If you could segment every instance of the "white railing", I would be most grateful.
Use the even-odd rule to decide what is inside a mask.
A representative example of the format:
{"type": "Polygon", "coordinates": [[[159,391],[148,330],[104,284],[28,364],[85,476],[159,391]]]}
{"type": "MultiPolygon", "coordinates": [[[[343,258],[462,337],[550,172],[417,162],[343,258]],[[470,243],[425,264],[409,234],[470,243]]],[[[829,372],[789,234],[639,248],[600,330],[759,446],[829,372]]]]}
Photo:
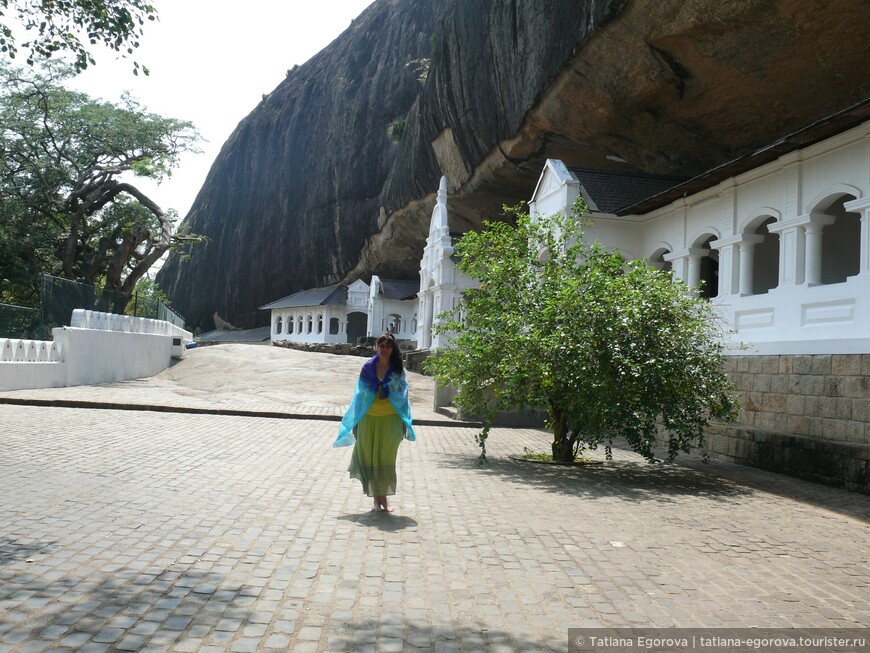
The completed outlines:
{"type": "Polygon", "coordinates": [[[192,341],[192,334],[184,329],[166,321],[120,315],[78,309],[72,312],[71,327],[59,327],[52,330],[54,341],[43,341],[19,339],[0,339],[0,391],[33,388],[56,387],[113,382],[146,377],[159,373],[170,365],[172,358],[181,358],[186,344],[192,341]]]}
{"type": "Polygon", "coordinates": [[[73,310],[70,326],[76,328],[82,328],[106,331],[160,335],[168,335],[183,336],[189,332],[167,321],[107,313],[80,309],[73,310]]]}
{"type": "Polygon", "coordinates": [[[26,340],[20,339],[0,339],[0,346],[2,346],[2,355],[0,355],[0,362],[62,362],[62,345],[49,341],[26,340]]]}

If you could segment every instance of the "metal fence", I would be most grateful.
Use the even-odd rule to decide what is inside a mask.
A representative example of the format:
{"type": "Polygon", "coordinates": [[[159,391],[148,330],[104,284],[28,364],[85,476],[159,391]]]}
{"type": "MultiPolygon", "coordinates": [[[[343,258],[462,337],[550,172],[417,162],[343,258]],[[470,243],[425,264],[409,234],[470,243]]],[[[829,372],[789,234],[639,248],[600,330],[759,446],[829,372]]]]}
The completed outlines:
{"type": "Polygon", "coordinates": [[[38,309],[0,303],[0,338],[46,339],[40,329],[40,313],[38,309]]]}
{"type": "Polygon", "coordinates": [[[0,337],[51,340],[51,329],[63,326],[69,326],[73,310],[78,309],[91,310],[164,320],[184,329],[184,319],[175,313],[155,297],[138,293],[131,294],[109,291],[93,286],[49,275],[43,275],[40,297],[40,305],[37,309],[4,304],[0,304],[0,337]]]}

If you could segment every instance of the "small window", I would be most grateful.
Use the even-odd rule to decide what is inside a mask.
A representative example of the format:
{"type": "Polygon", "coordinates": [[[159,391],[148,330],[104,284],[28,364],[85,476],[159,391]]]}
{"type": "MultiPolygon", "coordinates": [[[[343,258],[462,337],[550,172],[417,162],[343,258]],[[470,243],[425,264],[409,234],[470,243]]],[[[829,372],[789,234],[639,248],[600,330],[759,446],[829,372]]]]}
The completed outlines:
{"type": "Polygon", "coordinates": [[[311,315],[307,315],[307,332],[308,334],[312,333],[313,327],[313,319],[311,315]]]}
{"type": "Polygon", "coordinates": [[[279,316],[276,318],[275,329],[275,333],[277,334],[281,334],[282,332],[282,318],[283,317],[279,316]]]}
{"type": "Polygon", "coordinates": [[[337,335],[339,332],[339,319],[334,317],[329,320],[329,331],[330,335],[337,335]]]}
{"type": "Polygon", "coordinates": [[[323,314],[319,314],[318,316],[317,325],[317,331],[318,335],[323,333],[323,328],[324,318],[323,314]]]}

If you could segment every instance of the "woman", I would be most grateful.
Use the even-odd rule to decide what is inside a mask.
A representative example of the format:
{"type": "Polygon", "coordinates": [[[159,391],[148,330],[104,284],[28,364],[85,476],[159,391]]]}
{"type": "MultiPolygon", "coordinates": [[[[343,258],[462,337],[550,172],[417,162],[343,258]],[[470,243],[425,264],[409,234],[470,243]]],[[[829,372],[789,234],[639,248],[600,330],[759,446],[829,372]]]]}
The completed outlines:
{"type": "Polygon", "coordinates": [[[415,440],[408,397],[408,387],[400,350],[394,336],[388,332],[377,339],[376,346],[377,354],[363,365],[353,398],[342,420],[334,447],[354,445],[349,471],[350,476],[361,481],[364,493],[373,498],[373,512],[392,511],[386,496],[396,494],[396,454],[403,437],[411,441],[415,440]]]}

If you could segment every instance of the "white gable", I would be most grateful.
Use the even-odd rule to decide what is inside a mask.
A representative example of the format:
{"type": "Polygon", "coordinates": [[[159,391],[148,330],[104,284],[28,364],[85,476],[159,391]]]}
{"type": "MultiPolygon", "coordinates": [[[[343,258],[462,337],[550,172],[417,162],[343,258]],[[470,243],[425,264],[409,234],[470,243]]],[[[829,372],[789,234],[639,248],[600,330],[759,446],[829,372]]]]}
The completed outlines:
{"type": "Polygon", "coordinates": [[[562,161],[555,159],[547,159],[532,196],[530,203],[533,203],[547,196],[569,184],[577,184],[578,180],[567,168],[562,161]]]}
{"type": "Polygon", "coordinates": [[[368,312],[368,304],[370,288],[368,284],[358,279],[348,286],[347,305],[349,310],[355,309],[364,312],[368,312]]]}

